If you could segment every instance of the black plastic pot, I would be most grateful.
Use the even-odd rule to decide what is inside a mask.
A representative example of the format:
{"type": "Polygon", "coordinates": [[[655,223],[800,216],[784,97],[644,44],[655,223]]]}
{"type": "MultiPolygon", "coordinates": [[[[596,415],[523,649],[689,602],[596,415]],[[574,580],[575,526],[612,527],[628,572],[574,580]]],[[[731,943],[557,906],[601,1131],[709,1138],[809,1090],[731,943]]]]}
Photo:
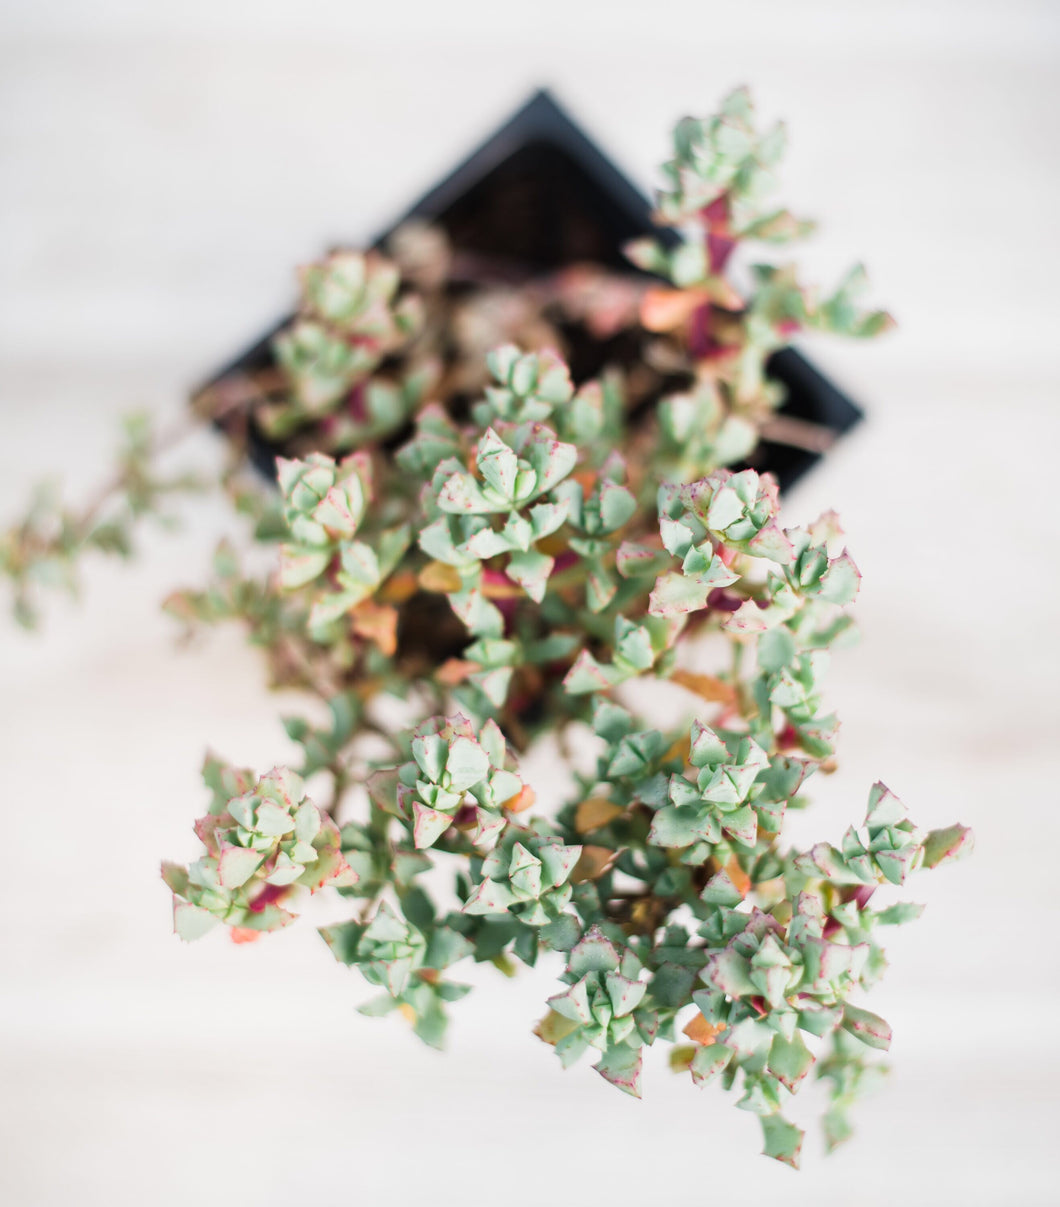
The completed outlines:
{"type": "MultiPolygon", "coordinates": [[[[674,233],[653,225],[650,204],[544,89],[539,91],[489,139],[373,242],[380,247],[395,229],[410,218],[425,219],[443,228],[456,249],[513,260],[545,270],[588,260],[614,268],[629,268],[621,249],[629,240],[649,233],[665,240],[674,233]]],[[[862,411],[794,349],[774,353],[768,364],[769,375],[786,387],[787,399],[779,415],[806,421],[839,436],[851,429],[862,417],[862,411]]],[[[772,471],[785,489],[815,465],[823,454],[787,444],[762,442],[754,457],[756,469],[772,471]]],[[[291,320],[286,318],[204,384],[209,387],[230,374],[264,369],[272,363],[271,338],[291,320]]],[[[253,431],[248,433],[248,454],[267,476],[274,476],[274,457],[282,450],[253,431]]]]}

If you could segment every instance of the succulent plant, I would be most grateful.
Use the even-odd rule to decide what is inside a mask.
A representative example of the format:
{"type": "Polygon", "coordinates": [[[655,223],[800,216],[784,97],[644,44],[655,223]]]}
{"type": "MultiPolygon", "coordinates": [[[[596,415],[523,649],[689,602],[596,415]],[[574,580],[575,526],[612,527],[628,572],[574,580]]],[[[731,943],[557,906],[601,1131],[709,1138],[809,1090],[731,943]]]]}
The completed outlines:
{"type": "Polygon", "coordinates": [[[479,846],[495,838],[505,827],[504,810],[517,811],[522,808],[526,788],[519,776],[507,767],[508,756],[504,737],[494,721],[487,721],[477,733],[468,719],[460,715],[450,718],[434,717],[415,729],[411,744],[413,758],[398,768],[395,775],[380,773],[372,783],[372,798],[379,807],[396,814],[410,825],[415,848],[432,847],[452,825],[467,831],[479,846]]]}
{"type": "Polygon", "coordinates": [[[580,845],[566,845],[539,819],[532,828],[522,829],[514,823],[509,824],[496,844],[481,861],[478,870],[479,878],[463,907],[463,913],[477,915],[512,914],[527,926],[542,926],[552,922],[562,915],[570,901],[572,893],[570,878],[581,854],[580,845]]]}
{"type": "Polygon", "coordinates": [[[553,1045],[565,1068],[591,1047],[600,1053],[595,1067],[605,1079],[631,1095],[639,1096],[643,1046],[654,1041],[659,1023],[647,997],[648,983],[642,979],[643,967],[632,950],[621,952],[596,925],[589,928],[571,950],[563,978],[570,986],[547,1000],[551,1012],[541,1026],[541,1037],[553,1045]]]}
{"type": "Polygon", "coordinates": [[[164,864],[163,876],[174,895],[175,930],[183,939],[196,939],[221,922],[241,932],[274,930],[294,920],[295,915],[284,908],[294,885],[306,887],[315,892],[327,886],[344,887],[357,881],[341,852],[340,834],[333,820],[305,796],[302,779],[286,768],[277,768],[261,777],[248,791],[232,796],[196,822],[196,831],[207,852],[187,868],[164,864]]]}
{"type": "MultiPolygon", "coordinates": [[[[448,973],[466,959],[507,970],[550,957],[562,970],[538,1032],[567,1065],[591,1050],[599,1074],[628,1094],[640,1095],[644,1048],[666,1042],[674,1070],[741,1092],[738,1106],[760,1116],[766,1153],[797,1165],[803,1134],[783,1112],[812,1072],[829,1090],[825,1135],[831,1146],[850,1135],[849,1106],[879,1073],[872,1055],[889,1044],[889,1026],[859,1003],[885,967],[877,929],[914,920],[920,907],[875,896],[971,849],[965,827],[921,831],[883,785],[873,787],[865,820],[839,840],[793,851],[783,835],[786,811],[804,807],[813,775],[834,770],[837,722],[825,697],[829,653],[849,639],[860,577],[833,512],[804,527],[785,526],[776,480],[760,468],[758,441],[817,438],[776,414],[784,393],[767,371],[768,354],[807,327],[867,337],[889,326],[884,312],[859,310],[860,269],[822,300],[788,267],[757,266],[740,288],[729,273],[747,243],[795,240],[808,228],[771,200],[784,131],[758,132],[748,93],[739,90],[712,119],[679,123],[657,210],[677,239],[635,243],[627,275],[593,265],[499,281],[422,226],[399,231],[389,254],[338,252],[303,271],[299,314],[274,340],[269,368],[235,372],[196,398],[201,417],[222,421],[238,449],[241,431],[284,442],[275,493],[228,466],[221,485],[275,559],[266,575],[247,570],[232,541],[219,547],[210,584],[172,596],[168,607],[188,625],[238,619],[265,654],[274,685],[305,690],[326,704],[325,721],[286,717],[286,731],[302,750],[300,767],[256,776],[210,758],[203,773],[212,802],[194,829],[205,851],[187,867],[164,865],[179,935],[191,940],[221,922],[241,941],[291,922],[303,892],[332,888],[352,913],[322,932],[335,957],[382,991],[363,1011],[402,1015],[429,1044],[442,1043],[450,1006],[469,990],[448,973]],[[548,741],[566,775],[533,787],[518,769],[517,756],[537,740],[548,741]],[[573,381],[564,348],[625,349],[599,377],[573,381]],[[658,724],[652,688],[671,688],[688,706],[683,722],[658,724]]],[[[72,576],[82,549],[125,549],[129,521],[178,487],[151,468],[152,442],[139,436],[112,493],[83,513],[35,510],[0,540],[0,565],[27,620],[35,582],[72,576]]]]}
{"type": "MultiPolygon", "coordinates": [[[[386,354],[399,346],[418,323],[418,310],[409,298],[396,299],[401,277],[393,264],[377,255],[344,250],[302,270],[302,306],[299,318],[273,341],[276,358],[290,385],[290,399],[286,406],[266,411],[265,429],[273,434],[282,434],[307,417],[321,416],[345,399],[378,366],[386,354]]],[[[378,416],[385,428],[387,417],[397,421],[404,417],[399,414],[378,416]]]]}

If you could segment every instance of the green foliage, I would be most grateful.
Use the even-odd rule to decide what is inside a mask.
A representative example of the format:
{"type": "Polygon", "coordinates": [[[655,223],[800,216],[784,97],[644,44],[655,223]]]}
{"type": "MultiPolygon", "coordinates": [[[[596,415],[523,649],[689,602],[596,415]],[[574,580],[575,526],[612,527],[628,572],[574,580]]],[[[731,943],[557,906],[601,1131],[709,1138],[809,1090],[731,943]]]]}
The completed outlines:
{"type": "Polygon", "coordinates": [[[491,352],[485,360],[498,385],[486,387],[484,401],[476,405],[473,417],[481,427],[497,420],[521,423],[547,420],[556,408],[569,403],[574,393],[567,366],[554,351],[546,350],[541,353],[522,353],[515,345],[506,345],[491,352]]]}
{"type": "MultiPolygon", "coordinates": [[[[355,883],[356,876],[341,853],[339,832],[333,820],[306,797],[301,778],[285,768],[276,768],[247,790],[218,804],[196,823],[196,831],[207,853],[186,868],[171,864],[163,864],[163,877],[173,892],[175,929],[183,939],[196,939],[220,922],[242,931],[270,931],[289,924],[296,916],[284,907],[296,885],[317,891],[327,886],[341,887],[355,883]]],[[[228,773],[209,760],[203,774],[209,787],[230,777],[242,788],[249,782],[248,773],[228,773]]]]}
{"type": "MultiPolygon", "coordinates": [[[[824,710],[822,681],[830,648],[846,639],[860,577],[832,512],[806,528],[784,528],[776,482],[750,468],[729,468],[751,453],[778,399],[763,370],[765,357],[792,330],[813,325],[862,336],[886,325],[854,308],[860,272],[818,305],[787,269],[755,268],[756,293],[737,300],[723,270],[740,240],[796,238],[804,225],[764,204],[784,135],[756,135],[746,94],[734,94],[716,119],[679,125],[659,214],[688,229],[674,251],[642,243],[632,258],[676,284],[677,294],[644,294],[641,317],[648,331],[681,340],[687,360],[688,389],[658,398],[649,442],[633,423],[614,380],[575,387],[559,354],[502,344],[487,356],[481,397],[466,408],[429,403],[419,408],[411,437],[393,453],[369,440],[340,462],[320,452],[278,463],[287,534],[280,549],[279,591],[308,605],[307,631],[318,644],[341,651],[346,685],[328,731],[287,722],[306,749],[306,770],[329,769],[341,789],[374,697],[423,698],[423,719],[390,739],[397,754],[369,761],[369,819],[345,824],[340,845],[350,871],[341,891],[366,901],[361,917],[323,932],[335,955],[386,991],[366,1012],[401,1011],[429,1043],[441,1042],[448,1004],[467,990],[442,976],[460,958],[534,964],[542,950],[567,952],[563,982],[537,1032],[567,1066],[591,1049],[602,1077],[639,1096],[644,1047],[686,1033],[671,1062],[698,1085],[740,1086],[739,1106],[761,1117],[766,1154],[797,1166],[803,1135],[781,1112],[814,1069],[833,1092],[824,1127],[830,1146],[848,1135],[848,1106],[875,1074],[870,1052],[890,1044],[888,1025],[853,1001],[885,968],[876,928],[914,919],[916,905],[869,906],[875,891],[969,848],[963,826],[924,835],[885,787],[874,787],[863,827],[799,853],[781,841],[785,810],[805,806],[804,783],[833,760],[836,718],[824,710]],[[512,748],[590,719],[600,751],[594,773],[576,775],[572,797],[527,820],[536,795],[517,773],[512,748]],[[457,652],[417,662],[364,629],[360,611],[367,604],[402,618],[423,595],[443,599],[458,623],[457,652]],[[615,698],[616,688],[669,679],[698,697],[696,715],[669,732],[651,728],[615,698]],[[459,860],[454,904],[443,908],[417,881],[438,855],[459,860]],[[710,632],[725,640],[733,657],[710,675],[686,670],[687,651],[710,632]],[[351,654],[342,624],[362,633],[351,654]]],[[[178,902],[243,925],[246,905],[202,895],[216,890],[210,855],[189,873],[178,902]]],[[[329,267],[305,279],[337,293],[330,322],[348,305],[329,267]]]]}
{"type": "Polygon", "coordinates": [[[415,730],[411,741],[412,759],[398,768],[395,777],[382,772],[372,784],[372,798],[379,808],[397,815],[410,826],[415,848],[432,847],[453,825],[467,832],[473,844],[480,846],[496,838],[505,828],[504,809],[518,800],[526,785],[509,766],[510,760],[502,732],[491,719],[477,733],[466,717],[433,717],[415,730]]]}
{"type": "MultiPolygon", "coordinates": [[[[376,255],[342,251],[303,270],[301,307],[297,320],[273,340],[274,354],[290,385],[290,396],[282,403],[270,406],[260,418],[268,435],[279,438],[293,431],[306,419],[326,414],[367,378],[389,352],[400,346],[419,325],[418,307],[410,298],[397,299],[400,277],[394,265],[376,255]]],[[[372,436],[394,429],[407,415],[406,400],[378,390],[365,392],[366,413],[358,422],[359,435],[372,436]]]]}
{"type": "Polygon", "coordinates": [[[639,1097],[643,1045],[652,1043],[658,1030],[658,1020],[647,999],[647,983],[642,979],[643,965],[631,949],[621,953],[596,925],[590,927],[571,951],[563,978],[570,987],[547,1000],[552,1013],[548,1025],[558,1055],[566,1068],[591,1047],[601,1054],[595,1066],[602,1076],[623,1091],[639,1097]]]}
{"type": "Polygon", "coordinates": [[[410,544],[411,535],[407,524],[380,530],[374,523],[369,534],[359,532],[372,499],[370,461],[357,453],[347,458],[338,466],[325,454],[313,454],[304,462],[279,459],[277,465],[278,481],[284,500],[289,539],[280,549],[279,586],[287,590],[318,584],[329,570],[326,583],[317,592],[309,617],[310,630],[315,633],[342,617],[374,593],[393,570],[410,544]]]}
{"type": "Polygon", "coordinates": [[[165,524],[173,522],[164,505],[171,496],[200,491],[204,483],[196,476],[187,473],[173,474],[160,471],[155,458],[173,441],[171,436],[156,438],[149,416],[133,413],[122,422],[122,441],[113,475],[84,508],[77,510],[64,504],[52,484],[39,485],[24,516],[6,531],[0,531],[0,581],[6,580],[11,590],[13,615],[19,624],[32,630],[40,623],[40,593],[58,589],[76,597],[80,589],[80,559],[89,551],[128,559],[133,550],[133,531],[137,521],[148,515],[165,524]]]}
{"type": "MultiPolygon", "coordinates": [[[[275,339],[268,368],[234,373],[196,400],[203,417],[223,419],[238,451],[241,432],[284,442],[273,500],[229,470],[222,483],[259,542],[275,547],[271,574],[248,573],[233,541],[219,547],[208,586],[172,595],[168,607],[189,626],[236,619],[266,655],[273,683],[315,695],[315,715],[283,721],[322,807],[307,799],[300,776],[280,768],[261,778],[208,759],[209,812],[194,827],[205,851],[188,868],[165,865],[179,935],[188,940],[223,922],[241,942],[291,921],[303,891],[333,888],[351,916],[321,932],[336,958],[383,992],[363,1012],[402,1015],[428,1044],[442,1043],[450,1006],[469,990],[448,975],[463,960],[489,961],[508,974],[543,957],[563,962],[560,985],[537,1032],[567,1066],[591,1050],[598,1073],[621,1090],[639,1096],[645,1047],[671,1043],[671,1067],[740,1094],[738,1105],[761,1117],[766,1154],[797,1166],[803,1135],[783,1111],[812,1072],[828,1086],[827,1143],[846,1139],[850,1104],[875,1079],[891,1030],[859,1001],[885,969],[878,928],[914,920],[920,907],[875,899],[922,867],[935,867],[971,849],[964,826],[924,833],[883,785],[873,787],[865,820],[840,840],[792,851],[782,828],[815,774],[834,770],[837,721],[826,705],[824,679],[831,651],[848,640],[860,576],[832,512],[804,528],[784,525],[776,481],[751,466],[760,438],[785,439],[774,415],[784,396],[765,371],[768,354],[807,327],[866,337],[886,328],[886,315],[859,310],[860,269],[822,300],[787,266],[754,265],[746,293],[733,286],[728,266],[747,242],[785,242],[807,228],[771,200],[784,131],[758,132],[748,94],[738,91],[714,118],[679,123],[657,210],[678,241],[637,243],[628,275],[585,267],[531,279],[519,291],[476,276],[436,231],[408,227],[393,240],[391,256],[339,252],[304,270],[298,316],[275,339]],[[591,340],[629,353],[598,380],[574,382],[559,348],[591,340]],[[517,755],[542,738],[563,762],[574,743],[587,748],[537,794],[518,769],[517,755]],[[661,691],[688,704],[683,722],[658,725],[661,691]]],[[[25,613],[27,583],[53,562],[65,568],[83,545],[123,547],[128,533],[57,512],[31,517],[4,538],[0,563],[25,613]]],[[[122,478],[128,517],[151,509],[163,491],[137,449],[122,478]]]]}
{"type": "MultiPolygon", "coordinates": [[[[554,922],[570,903],[572,888],[569,879],[581,853],[581,846],[564,845],[543,820],[536,820],[531,829],[524,829],[513,822],[506,826],[498,842],[477,867],[478,879],[464,906],[464,913],[476,915],[512,914],[527,926],[541,926],[554,922]]],[[[477,862],[473,859],[471,871],[475,872],[477,862]]]]}

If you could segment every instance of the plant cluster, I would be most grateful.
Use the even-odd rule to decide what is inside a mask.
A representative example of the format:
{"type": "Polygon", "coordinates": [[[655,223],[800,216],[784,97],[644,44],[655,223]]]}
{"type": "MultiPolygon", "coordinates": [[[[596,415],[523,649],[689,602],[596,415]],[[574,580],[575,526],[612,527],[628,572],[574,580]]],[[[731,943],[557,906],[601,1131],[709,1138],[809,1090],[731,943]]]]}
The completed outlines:
{"type": "MultiPolygon", "coordinates": [[[[587,1054],[607,1082],[639,1096],[644,1048],[665,1041],[674,1070],[739,1091],[738,1105],[760,1117],[767,1154],[797,1166],[803,1134],[783,1111],[812,1070],[829,1085],[828,1144],[848,1136],[847,1110],[891,1038],[887,1024],[859,1003],[884,968],[880,930],[916,918],[918,906],[880,901],[877,893],[969,849],[963,826],[925,833],[883,785],[872,788],[863,820],[837,842],[800,850],[783,841],[785,813],[807,806],[807,782],[834,769],[836,725],[822,688],[831,649],[849,639],[860,576],[832,512],[805,527],[784,524],[775,480],[754,468],[762,435],[812,442],[815,433],[783,428],[766,358],[802,330],[873,336],[891,320],[857,305],[860,269],[822,298],[788,266],[754,265],[745,289],[730,274],[735,255],[756,243],[788,243],[809,228],[772,200],[784,129],[758,130],[747,92],[738,90],[712,119],[679,123],[658,204],[661,238],[632,245],[629,275],[587,265],[543,275],[460,256],[436,229],[404,228],[383,254],[340,251],[303,271],[299,314],[275,339],[268,367],[234,373],[199,396],[200,411],[255,439],[279,443],[278,496],[229,474],[225,485],[261,540],[278,546],[274,573],[244,571],[232,543],[220,547],[211,584],[172,596],[168,607],[190,626],[238,619],[267,656],[273,683],[305,688],[327,703],[327,719],[288,718],[286,731],[302,751],[299,768],[257,775],[208,758],[209,810],[195,828],[206,852],[187,868],[165,865],[179,935],[190,940],[221,924],[240,942],[293,922],[303,892],[330,889],[350,902],[350,919],[321,932],[335,957],[382,991],[365,1013],[400,1012],[430,1045],[443,1042],[449,1005],[468,991],[451,973],[463,961],[492,962],[506,972],[551,953],[563,970],[537,1032],[566,1067],[587,1054]],[[551,743],[566,779],[534,787],[519,774],[518,755],[537,740],[551,743]],[[660,723],[663,699],[686,706],[681,723],[660,723]],[[427,872],[453,870],[449,887],[427,872]]],[[[19,584],[32,558],[32,541],[5,545],[5,566],[19,584]]]]}
{"type": "Polygon", "coordinates": [[[171,525],[176,518],[165,509],[171,497],[196,492],[206,487],[203,479],[197,474],[163,472],[157,464],[159,455],[184,434],[186,424],[171,432],[155,434],[150,416],[135,413],[125,418],[115,471],[84,507],[74,508],[63,503],[55,482],[44,482],[37,487],[21,521],[0,532],[0,580],[9,586],[13,617],[23,628],[35,629],[40,621],[42,591],[61,590],[76,597],[80,590],[80,560],[88,551],[130,558],[136,524],[147,516],[171,525]]]}

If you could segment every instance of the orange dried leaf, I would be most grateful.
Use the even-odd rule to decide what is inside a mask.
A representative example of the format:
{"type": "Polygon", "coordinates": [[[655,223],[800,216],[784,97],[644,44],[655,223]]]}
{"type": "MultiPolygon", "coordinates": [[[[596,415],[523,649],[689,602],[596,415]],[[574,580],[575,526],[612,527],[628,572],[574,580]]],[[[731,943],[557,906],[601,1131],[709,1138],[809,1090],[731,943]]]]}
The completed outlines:
{"type": "Polygon", "coordinates": [[[703,291],[695,289],[679,290],[658,287],[647,290],[642,300],[640,310],[641,322],[647,330],[658,333],[669,332],[683,325],[700,306],[709,299],[703,291]]]}
{"type": "Polygon", "coordinates": [[[587,834],[602,827],[624,812],[622,808],[606,797],[599,796],[586,799],[578,805],[575,816],[575,829],[580,834],[587,834]]]}
{"type": "Polygon", "coordinates": [[[482,586],[482,593],[487,599],[494,600],[522,599],[525,594],[522,587],[503,576],[489,577],[487,572],[483,579],[482,586]]]}
{"type": "Polygon", "coordinates": [[[230,928],[230,937],[232,942],[238,944],[243,944],[257,941],[261,937],[262,932],[251,928],[237,927],[230,928]]]}
{"type": "Polygon", "coordinates": [[[726,864],[724,869],[732,883],[742,897],[746,896],[751,886],[751,881],[749,876],[740,865],[735,855],[732,855],[726,864]]]}
{"type": "Polygon", "coordinates": [[[716,1025],[709,1023],[701,1013],[697,1013],[683,1029],[683,1033],[693,1042],[702,1046],[708,1046],[715,1043],[716,1036],[725,1029],[723,1025],[716,1025]]]}
{"type": "Polygon", "coordinates": [[[598,472],[592,469],[584,469],[575,472],[570,475],[571,480],[575,481],[582,487],[583,493],[587,496],[591,493],[599,477],[598,472]]]}
{"type": "Polygon", "coordinates": [[[459,574],[453,567],[438,561],[432,561],[421,571],[418,577],[419,584],[424,590],[441,593],[450,593],[459,591],[461,587],[461,579],[459,574]]]}
{"type": "Polygon", "coordinates": [[[685,734],[683,737],[679,737],[667,751],[665,757],[665,761],[680,759],[684,764],[688,762],[690,754],[691,739],[689,734],[685,734]]]}
{"type": "Polygon", "coordinates": [[[393,657],[397,648],[397,634],[398,614],[395,607],[384,604],[378,604],[372,600],[364,600],[354,609],[351,615],[353,631],[359,636],[374,643],[386,657],[393,657]]]}
{"type": "Polygon", "coordinates": [[[736,694],[733,686],[714,676],[681,669],[677,669],[670,676],[671,681],[711,703],[721,703],[730,705],[736,703],[736,694]]]}
{"type": "Polygon", "coordinates": [[[535,547],[539,552],[555,557],[565,553],[569,548],[569,539],[560,532],[556,532],[536,542],[535,547]]]}
{"type": "Polygon", "coordinates": [[[580,856],[571,874],[570,880],[574,883],[597,880],[609,870],[617,858],[618,851],[606,847],[590,845],[584,845],[580,856]]]}
{"type": "Polygon", "coordinates": [[[536,801],[536,793],[530,785],[524,785],[520,792],[505,801],[503,807],[511,813],[520,813],[532,807],[536,801]]]}
{"type": "Polygon", "coordinates": [[[410,570],[403,570],[391,575],[382,585],[378,593],[378,597],[382,602],[397,604],[405,602],[416,592],[419,587],[417,576],[410,570]]]}
{"type": "Polygon", "coordinates": [[[456,658],[450,658],[444,662],[435,674],[436,680],[445,686],[455,686],[464,681],[468,676],[478,668],[478,664],[473,662],[456,658]]]}

